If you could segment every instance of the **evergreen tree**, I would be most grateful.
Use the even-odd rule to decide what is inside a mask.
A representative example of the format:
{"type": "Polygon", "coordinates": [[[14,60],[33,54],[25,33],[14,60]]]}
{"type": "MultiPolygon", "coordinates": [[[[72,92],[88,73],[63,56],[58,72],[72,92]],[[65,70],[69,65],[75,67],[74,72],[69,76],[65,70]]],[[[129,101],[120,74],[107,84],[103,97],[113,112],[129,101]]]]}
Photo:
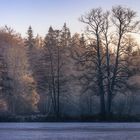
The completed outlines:
{"type": "Polygon", "coordinates": [[[61,32],[61,38],[62,44],[65,48],[66,47],[70,46],[71,39],[71,35],[70,30],[67,26],[65,22],[64,24],[61,32]]]}
{"type": "Polygon", "coordinates": [[[55,30],[51,27],[50,26],[47,36],[46,34],[44,45],[45,43],[44,50],[44,55],[46,75],[46,80],[44,79],[45,80],[44,83],[47,83],[47,88],[45,89],[48,89],[49,97],[51,98],[53,110],[54,115],[58,120],[61,116],[61,113],[60,115],[61,109],[62,101],[65,97],[64,93],[66,93],[66,80],[64,68],[66,58],[65,55],[65,50],[66,46],[63,45],[64,41],[62,41],[62,31],[58,30],[55,30]]]}
{"type": "Polygon", "coordinates": [[[31,26],[29,26],[27,33],[28,36],[25,42],[25,45],[29,48],[33,48],[34,46],[34,42],[33,31],[31,26]]]}

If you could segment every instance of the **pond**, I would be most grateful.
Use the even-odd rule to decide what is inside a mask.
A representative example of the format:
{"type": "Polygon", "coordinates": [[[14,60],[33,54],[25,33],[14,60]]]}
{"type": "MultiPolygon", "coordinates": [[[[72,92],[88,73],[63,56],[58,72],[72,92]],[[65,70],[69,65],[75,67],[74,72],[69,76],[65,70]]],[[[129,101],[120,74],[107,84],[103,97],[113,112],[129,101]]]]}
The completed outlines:
{"type": "Polygon", "coordinates": [[[140,123],[0,123],[0,140],[140,140],[140,123]]]}

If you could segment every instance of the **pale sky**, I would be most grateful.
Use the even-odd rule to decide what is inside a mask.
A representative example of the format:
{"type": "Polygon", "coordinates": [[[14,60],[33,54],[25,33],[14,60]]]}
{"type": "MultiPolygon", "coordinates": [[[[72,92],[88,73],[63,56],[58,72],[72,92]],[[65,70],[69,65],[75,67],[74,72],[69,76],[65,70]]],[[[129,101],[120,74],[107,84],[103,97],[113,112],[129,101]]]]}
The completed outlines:
{"type": "Polygon", "coordinates": [[[61,29],[62,25],[63,26],[64,22],[66,22],[72,33],[85,31],[84,30],[84,25],[80,22],[78,20],[79,17],[83,14],[87,12],[91,9],[94,8],[101,7],[104,9],[111,9],[112,6],[116,5],[120,5],[129,7],[138,12],[138,16],[140,17],[140,0],[0,0],[0,26],[8,25],[9,26],[13,28],[18,32],[22,34],[24,37],[29,26],[30,25],[31,25],[33,29],[35,34],[39,34],[43,36],[46,34],[50,25],[55,28],[61,29]]]}

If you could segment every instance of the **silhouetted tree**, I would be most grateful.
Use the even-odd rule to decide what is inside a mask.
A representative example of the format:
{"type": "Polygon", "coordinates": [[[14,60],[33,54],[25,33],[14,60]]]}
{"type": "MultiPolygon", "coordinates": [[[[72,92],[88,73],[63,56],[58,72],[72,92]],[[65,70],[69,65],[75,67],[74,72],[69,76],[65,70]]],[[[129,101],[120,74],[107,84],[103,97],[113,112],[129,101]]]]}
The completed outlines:
{"type": "Polygon", "coordinates": [[[97,72],[96,74],[97,76],[98,90],[100,98],[100,112],[102,116],[105,116],[105,97],[104,84],[103,80],[104,82],[103,67],[103,62],[102,64],[103,59],[101,58],[103,58],[101,42],[101,37],[103,22],[103,13],[101,8],[96,8],[98,9],[93,9],[87,14],[86,15],[81,17],[80,20],[82,22],[88,25],[87,31],[93,36],[94,36],[95,40],[94,44],[91,44],[90,47],[92,47],[94,51],[93,54],[90,54],[95,56],[93,60],[94,62],[95,60],[95,65],[96,65],[95,67],[97,68],[97,72]]]}

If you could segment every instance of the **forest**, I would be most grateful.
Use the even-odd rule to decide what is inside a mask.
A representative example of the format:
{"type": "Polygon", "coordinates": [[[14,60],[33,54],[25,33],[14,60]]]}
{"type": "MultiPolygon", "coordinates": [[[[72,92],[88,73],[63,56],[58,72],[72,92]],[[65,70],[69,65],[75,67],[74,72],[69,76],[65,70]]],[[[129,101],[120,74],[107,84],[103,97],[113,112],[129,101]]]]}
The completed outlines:
{"type": "Polygon", "coordinates": [[[0,121],[97,121],[106,120],[115,121],[128,120],[140,121],[140,50],[139,41],[138,39],[140,31],[140,20],[136,12],[129,8],[121,6],[113,6],[111,10],[104,10],[101,8],[94,8],[80,17],[78,21],[85,25],[85,33],[72,33],[65,22],[61,29],[55,29],[54,27],[50,26],[44,39],[41,35],[35,35],[31,25],[27,30],[27,36],[23,37],[13,29],[11,27],[5,26],[0,28],[0,121]]]}

